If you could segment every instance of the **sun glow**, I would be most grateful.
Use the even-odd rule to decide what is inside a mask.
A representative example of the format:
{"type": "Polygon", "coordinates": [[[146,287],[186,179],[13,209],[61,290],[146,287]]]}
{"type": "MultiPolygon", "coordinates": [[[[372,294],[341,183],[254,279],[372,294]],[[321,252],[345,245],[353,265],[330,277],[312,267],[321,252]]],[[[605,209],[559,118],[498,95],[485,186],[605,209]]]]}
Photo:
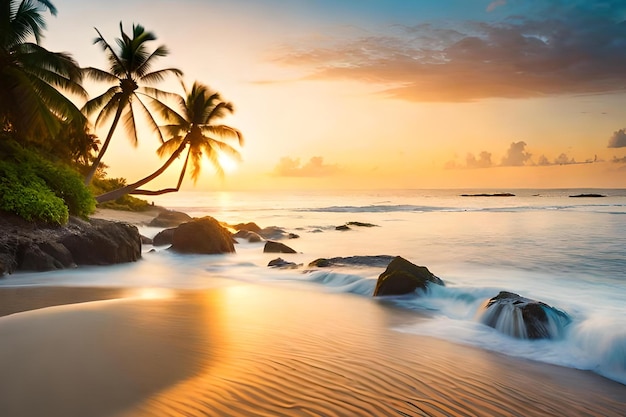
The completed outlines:
{"type": "Polygon", "coordinates": [[[237,170],[239,163],[234,159],[226,155],[222,154],[220,154],[218,158],[218,161],[225,173],[231,173],[237,170]]]}

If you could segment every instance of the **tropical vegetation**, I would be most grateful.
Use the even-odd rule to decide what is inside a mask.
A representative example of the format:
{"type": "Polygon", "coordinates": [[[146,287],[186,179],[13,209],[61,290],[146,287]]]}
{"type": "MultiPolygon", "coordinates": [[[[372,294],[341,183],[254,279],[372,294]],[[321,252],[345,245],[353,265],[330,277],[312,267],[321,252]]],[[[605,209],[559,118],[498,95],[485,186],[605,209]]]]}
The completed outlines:
{"type": "Polygon", "coordinates": [[[70,215],[86,217],[94,211],[96,202],[105,203],[110,207],[135,210],[147,207],[147,202],[134,198],[128,194],[156,195],[179,190],[188,169],[194,182],[198,180],[204,156],[219,175],[223,175],[219,155],[224,154],[236,159],[240,158],[238,149],[243,143],[243,135],[236,129],[218,122],[233,111],[233,105],[222,100],[221,95],[198,81],[188,90],[183,86],[184,96],[158,89],[155,85],[167,76],[182,77],[182,72],[177,68],[153,69],[158,58],[166,56],[169,50],[163,45],[151,50],[148,46],[157,36],[136,23],[128,34],[120,23],[120,36],[113,45],[107,42],[98,29],[94,43],[103,49],[109,65],[107,71],[91,67],[81,68],[69,54],[49,51],[40,45],[45,27],[45,15],[56,15],[56,9],[50,0],[1,0],[0,5],[0,212],[9,212],[29,220],[64,224],[70,215]],[[106,178],[104,156],[121,121],[133,145],[139,141],[138,116],[146,119],[151,131],[159,140],[158,155],[168,158],[161,168],[142,179],[129,184],[123,179],[106,178]],[[154,191],[140,189],[165,171],[187,151],[176,187],[154,191]],[[82,85],[83,77],[111,84],[105,92],[90,99],[82,85]],[[93,133],[89,115],[94,115],[94,129],[110,122],[104,142],[93,133]],[[81,109],[72,100],[85,100],[81,109]]]}
{"type": "Polygon", "coordinates": [[[231,158],[240,159],[240,152],[232,145],[243,146],[243,135],[238,129],[216,122],[234,111],[233,103],[223,101],[219,93],[211,90],[208,86],[196,81],[190,90],[186,89],[183,83],[184,97],[173,94],[154,91],[155,95],[160,96],[166,95],[176,99],[179,109],[172,108],[160,101],[155,101],[155,106],[163,118],[171,122],[166,125],[160,126],[161,131],[169,138],[158,148],[157,153],[162,157],[169,155],[165,163],[155,172],[136,182],[97,197],[98,203],[118,198],[125,194],[157,195],[178,191],[183,181],[187,168],[191,166],[191,177],[194,182],[199,178],[202,160],[204,156],[221,177],[224,173],[219,161],[220,155],[226,155],[231,158]],[[176,187],[154,191],[138,189],[159,176],[186,150],[187,152],[176,187]]]}
{"type": "MultiPolygon", "coordinates": [[[[104,143],[85,178],[86,185],[90,183],[104,155],[108,148],[119,121],[123,120],[127,133],[135,145],[138,141],[136,114],[140,113],[144,115],[149,125],[158,136],[163,141],[158,128],[158,124],[152,115],[147,104],[159,100],[146,93],[147,89],[139,84],[152,84],[163,80],[169,74],[181,76],[182,72],[175,68],[152,70],[154,62],[157,58],[166,56],[169,52],[163,44],[150,53],[147,43],[156,40],[156,36],[140,25],[132,25],[132,37],[125,33],[121,21],[120,28],[121,37],[116,39],[117,49],[113,48],[104,38],[97,28],[98,36],[93,43],[100,45],[105,53],[110,67],[109,71],[89,67],[84,69],[86,76],[94,80],[114,84],[102,94],[90,100],[84,105],[83,109],[87,115],[99,111],[95,124],[96,126],[114,116],[104,143]]],[[[153,88],[149,91],[161,92],[153,88]]]]}

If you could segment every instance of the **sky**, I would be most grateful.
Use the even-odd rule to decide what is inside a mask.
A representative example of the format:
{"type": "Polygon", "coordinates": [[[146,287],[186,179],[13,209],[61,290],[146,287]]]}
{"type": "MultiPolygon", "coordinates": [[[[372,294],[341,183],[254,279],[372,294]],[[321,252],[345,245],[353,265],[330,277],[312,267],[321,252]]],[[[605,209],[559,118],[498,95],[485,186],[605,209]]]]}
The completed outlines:
{"type": "MultiPolygon", "coordinates": [[[[207,164],[194,188],[189,178],[183,187],[202,190],[444,188],[626,188],[626,0],[227,0],[110,0],[106,2],[55,0],[57,17],[48,16],[44,46],[50,50],[70,52],[80,65],[108,69],[102,50],[93,43],[96,27],[111,44],[118,35],[120,21],[129,32],[134,22],[157,34],[151,48],[166,44],[171,53],[157,62],[158,68],[176,67],[183,71],[186,85],[198,80],[210,86],[235,105],[235,113],[222,121],[244,132],[243,161],[219,179],[207,164]]],[[[109,176],[126,178],[130,183],[150,173],[163,162],[156,155],[158,139],[141,130],[138,147],[134,147],[120,128],[104,158],[109,176]]],[[[175,165],[153,187],[174,186],[181,166],[175,165]]],[[[165,90],[183,93],[178,82],[172,79],[158,85],[165,90]]],[[[103,93],[108,85],[87,84],[91,96],[103,93]]],[[[107,126],[103,125],[95,134],[104,139],[107,126]]]]}

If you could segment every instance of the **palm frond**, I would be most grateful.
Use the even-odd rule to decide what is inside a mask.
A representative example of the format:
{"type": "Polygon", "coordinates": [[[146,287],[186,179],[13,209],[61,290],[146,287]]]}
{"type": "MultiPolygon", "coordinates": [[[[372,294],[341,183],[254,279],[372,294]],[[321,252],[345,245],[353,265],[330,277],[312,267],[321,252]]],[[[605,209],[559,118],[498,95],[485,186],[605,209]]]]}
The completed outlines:
{"type": "Polygon", "coordinates": [[[181,105],[182,98],[176,94],[161,92],[161,90],[153,89],[148,89],[144,87],[141,92],[136,93],[142,95],[149,99],[152,109],[164,120],[171,123],[176,123],[182,126],[187,124],[185,118],[172,108],[159,99],[158,97],[164,97],[164,94],[150,95],[152,94],[143,94],[143,91],[157,92],[164,93],[173,101],[179,101],[178,104],[181,105]]]}
{"type": "Polygon", "coordinates": [[[179,78],[182,77],[183,73],[181,70],[174,68],[167,68],[148,73],[140,76],[140,81],[144,83],[150,84],[160,82],[164,80],[168,76],[173,75],[179,78]]]}
{"type": "Polygon", "coordinates": [[[105,92],[99,96],[93,98],[85,103],[81,110],[86,114],[89,115],[102,107],[110,101],[114,96],[116,94],[120,93],[119,86],[113,86],[105,92]]]}
{"type": "Polygon", "coordinates": [[[157,149],[157,153],[160,158],[166,155],[170,155],[179,148],[184,139],[182,136],[178,135],[179,136],[174,136],[167,140],[157,149]]]}
{"type": "Polygon", "coordinates": [[[52,85],[82,97],[88,96],[81,84],[82,78],[82,72],[77,63],[68,54],[50,52],[38,45],[30,43],[26,43],[19,46],[16,50],[15,56],[21,62],[23,71],[35,76],[40,79],[52,85]]]}
{"type": "Polygon", "coordinates": [[[222,139],[226,139],[227,140],[232,139],[236,139],[240,147],[244,145],[244,138],[242,133],[238,129],[225,125],[205,125],[201,127],[203,134],[211,136],[216,136],[222,139]]]}
{"type": "MultiPolygon", "coordinates": [[[[135,94],[134,97],[139,104],[139,107],[144,115],[152,132],[156,134],[162,144],[165,141],[160,130],[159,126],[154,117],[147,107],[143,102],[138,94],[135,94]]],[[[145,96],[152,100],[155,100],[150,97],[145,96]]]]}
{"type": "Polygon", "coordinates": [[[87,67],[82,69],[85,77],[98,82],[115,83],[119,82],[119,77],[114,74],[105,71],[97,68],[91,67],[87,67]]]}
{"type": "Polygon", "coordinates": [[[128,104],[123,102],[123,97],[122,93],[116,92],[108,102],[102,108],[99,113],[94,124],[95,127],[98,127],[102,123],[110,118],[117,110],[118,106],[124,107],[128,104]]]}
{"type": "Polygon", "coordinates": [[[123,121],[124,127],[134,147],[138,146],[138,141],[136,121],[134,108],[133,103],[130,99],[128,103],[129,104],[125,107],[125,111],[123,117],[123,121]]]}

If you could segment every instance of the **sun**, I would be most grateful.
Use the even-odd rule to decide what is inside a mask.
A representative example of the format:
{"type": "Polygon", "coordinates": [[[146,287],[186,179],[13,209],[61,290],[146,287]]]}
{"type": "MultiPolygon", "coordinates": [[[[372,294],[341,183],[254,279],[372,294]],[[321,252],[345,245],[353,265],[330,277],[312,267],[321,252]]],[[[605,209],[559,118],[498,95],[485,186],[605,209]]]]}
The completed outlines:
{"type": "Polygon", "coordinates": [[[218,157],[218,161],[225,173],[231,173],[237,170],[238,166],[238,161],[224,154],[220,154],[218,157]]]}

